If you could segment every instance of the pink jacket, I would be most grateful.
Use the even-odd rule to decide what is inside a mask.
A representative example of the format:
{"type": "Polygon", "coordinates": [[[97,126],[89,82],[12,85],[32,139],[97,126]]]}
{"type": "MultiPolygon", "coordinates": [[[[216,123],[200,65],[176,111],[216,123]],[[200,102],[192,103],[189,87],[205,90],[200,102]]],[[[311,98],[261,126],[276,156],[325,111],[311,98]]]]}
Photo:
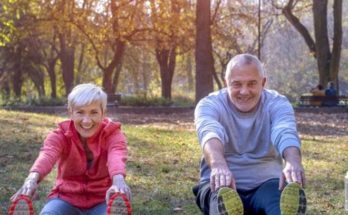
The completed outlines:
{"type": "Polygon", "coordinates": [[[127,157],[127,150],[126,139],[121,130],[121,124],[108,119],[104,119],[98,132],[87,140],[88,147],[93,152],[93,163],[88,170],[86,155],[82,144],[72,121],[68,120],[58,124],[58,128],[49,134],[46,138],[38,156],[30,171],[40,173],[40,182],[50,171],[58,160],[58,170],[55,184],[48,196],[48,198],[58,197],[81,209],[88,209],[104,201],[106,192],[112,183],[112,177],[117,174],[121,174],[125,175],[125,169],[127,157]]]}

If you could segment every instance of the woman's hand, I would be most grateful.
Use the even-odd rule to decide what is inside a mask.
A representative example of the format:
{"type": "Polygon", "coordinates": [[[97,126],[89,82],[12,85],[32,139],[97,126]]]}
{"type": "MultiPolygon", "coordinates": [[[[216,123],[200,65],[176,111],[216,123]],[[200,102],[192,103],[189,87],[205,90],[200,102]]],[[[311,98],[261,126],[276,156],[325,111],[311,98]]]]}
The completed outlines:
{"type": "Polygon", "coordinates": [[[111,196],[115,193],[119,192],[125,194],[130,201],[131,199],[131,191],[127,184],[125,182],[123,175],[116,175],[114,176],[113,177],[113,183],[111,187],[107,190],[106,195],[106,202],[108,203],[109,200],[111,196]]]}
{"type": "Polygon", "coordinates": [[[25,195],[31,197],[33,196],[38,186],[39,174],[36,172],[31,172],[20,189],[10,198],[11,201],[15,201],[20,195],[25,195]]]}

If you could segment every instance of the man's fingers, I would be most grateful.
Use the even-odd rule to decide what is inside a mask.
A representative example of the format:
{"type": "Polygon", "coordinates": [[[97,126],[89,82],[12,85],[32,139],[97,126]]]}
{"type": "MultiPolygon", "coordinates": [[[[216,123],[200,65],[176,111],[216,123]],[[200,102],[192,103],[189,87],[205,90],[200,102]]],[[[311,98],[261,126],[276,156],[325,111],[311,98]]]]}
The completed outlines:
{"type": "Polygon", "coordinates": [[[218,175],[215,175],[215,184],[214,191],[215,191],[221,186],[220,183],[220,179],[221,175],[220,174],[216,174],[218,175]]]}
{"type": "Polygon", "coordinates": [[[225,182],[226,186],[231,187],[229,186],[234,186],[232,185],[233,181],[232,183],[232,179],[231,175],[226,175],[225,181],[226,180],[225,182]]]}
{"type": "Polygon", "coordinates": [[[300,172],[292,171],[291,174],[291,178],[292,182],[296,182],[299,183],[302,181],[299,181],[299,177],[298,173],[300,172]]]}
{"type": "Polygon", "coordinates": [[[220,187],[223,186],[228,186],[231,184],[227,184],[227,179],[228,175],[221,175],[220,178],[220,187]]]}
{"type": "Polygon", "coordinates": [[[232,182],[230,186],[232,186],[232,189],[237,190],[236,183],[235,179],[231,177],[232,179],[231,178],[232,182]]]}
{"type": "Polygon", "coordinates": [[[291,183],[292,181],[292,177],[290,171],[284,171],[284,175],[287,183],[291,183]]]}

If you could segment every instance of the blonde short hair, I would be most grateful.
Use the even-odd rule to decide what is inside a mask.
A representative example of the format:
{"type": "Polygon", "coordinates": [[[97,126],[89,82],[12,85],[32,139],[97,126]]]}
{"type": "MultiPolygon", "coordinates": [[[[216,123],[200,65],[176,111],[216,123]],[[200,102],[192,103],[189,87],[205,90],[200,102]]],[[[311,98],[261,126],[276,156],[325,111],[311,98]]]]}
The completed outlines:
{"type": "Polygon", "coordinates": [[[82,106],[91,104],[93,102],[98,101],[102,104],[101,105],[102,110],[105,114],[107,102],[107,94],[99,87],[91,83],[87,83],[85,84],[80,84],[74,87],[68,96],[68,110],[71,111],[74,106],[82,106]]]}
{"type": "Polygon", "coordinates": [[[256,56],[251,54],[246,53],[244,54],[239,54],[235,56],[231,59],[227,65],[226,70],[225,76],[225,80],[227,80],[229,79],[231,75],[231,71],[236,67],[253,64],[256,66],[259,73],[261,77],[265,77],[265,73],[263,65],[260,61],[256,56]]]}

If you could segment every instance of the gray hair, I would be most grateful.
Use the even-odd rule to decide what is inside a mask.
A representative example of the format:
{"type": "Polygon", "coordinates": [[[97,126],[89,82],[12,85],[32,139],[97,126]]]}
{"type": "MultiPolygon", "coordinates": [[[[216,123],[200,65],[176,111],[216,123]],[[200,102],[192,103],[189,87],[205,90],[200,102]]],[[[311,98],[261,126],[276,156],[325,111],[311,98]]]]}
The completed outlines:
{"type": "Polygon", "coordinates": [[[251,54],[246,53],[244,54],[240,54],[235,56],[231,59],[227,65],[226,70],[225,76],[225,80],[228,80],[230,77],[231,71],[237,67],[253,64],[256,66],[259,73],[261,77],[265,77],[265,73],[263,65],[260,61],[256,56],[251,54]]]}
{"type": "Polygon", "coordinates": [[[74,87],[72,91],[69,93],[68,98],[68,110],[70,110],[71,111],[74,106],[82,106],[91,104],[93,102],[98,101],[101,103],[101,107],[104,114],[106,110],[107,98],[107,97],[106,93],[99,87],[91,83],[88,83],[84,84],[80,84],[74,87]]]}

